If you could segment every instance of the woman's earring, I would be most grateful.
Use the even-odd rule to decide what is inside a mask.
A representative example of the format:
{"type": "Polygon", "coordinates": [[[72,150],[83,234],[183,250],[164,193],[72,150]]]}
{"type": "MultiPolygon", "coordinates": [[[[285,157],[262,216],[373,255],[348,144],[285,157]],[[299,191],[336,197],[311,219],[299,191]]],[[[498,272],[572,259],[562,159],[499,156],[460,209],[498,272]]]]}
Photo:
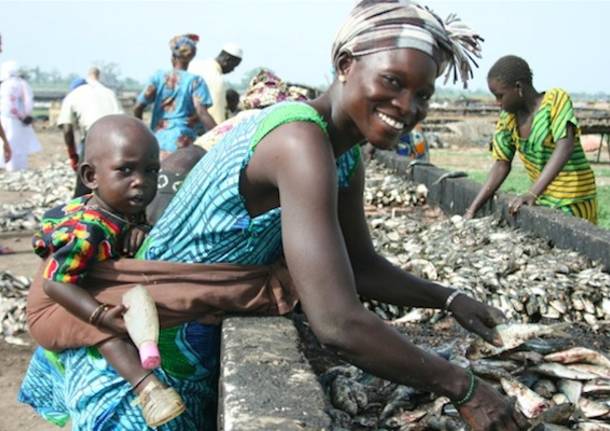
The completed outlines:
{"type": "Polygon", "coordinates": [[[338,75],[338,78],[339,82],[344,83],[346,82],[346,76],[344,75],[338,75]]]}
{"type": "Polygon", "coordinates": [[[519,93],[519,95],[522,99],[523,95],[522,88],[520,87],[518,91],[519,93]]]}

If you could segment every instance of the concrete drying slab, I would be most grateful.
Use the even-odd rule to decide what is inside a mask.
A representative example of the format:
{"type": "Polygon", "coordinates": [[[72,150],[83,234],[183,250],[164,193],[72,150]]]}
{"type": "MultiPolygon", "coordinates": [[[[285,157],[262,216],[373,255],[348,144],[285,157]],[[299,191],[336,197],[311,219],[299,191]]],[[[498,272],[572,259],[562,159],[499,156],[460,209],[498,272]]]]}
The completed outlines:
{"type": "MultiPolygon", "coordinates": [[[[476,216],[496,214],[513,226],[536,234],[551,241],[554,246],[574,250],[591,259],[602,263],[606,271],[610,271],[610,231],[598,227],[588,222],[578,218],[565,215],[559,211],[541,207],[523,207],[515,217],[508,213],[508,204],[513,195],[500,192],[480,209],[476,216]]],[[[447,178],[437,183],[440,177],[449,172],[432,165],[420,164],[410,165],[410,161],[392,152],[386,151],[377,151],[374,156],[379,161],[417,183],[424,183],[429,189],[428,200],[439,206],[446,212],[452,214],[463,214],[478,192],[481,185],[466,178],[447,178]]]]}
{"type": "Polygon", "coordinates": [[[299,337],[291,319],[280,317],[236,317],[223,320],[221,354],[221,369],[219,403],[219,430],[230,431],[245,431],[254,430],[279,431],[328,430],[331,423],[330,419],[324,412],[325,404],[323,391],[308,363],[298,347],[299,337]]]}

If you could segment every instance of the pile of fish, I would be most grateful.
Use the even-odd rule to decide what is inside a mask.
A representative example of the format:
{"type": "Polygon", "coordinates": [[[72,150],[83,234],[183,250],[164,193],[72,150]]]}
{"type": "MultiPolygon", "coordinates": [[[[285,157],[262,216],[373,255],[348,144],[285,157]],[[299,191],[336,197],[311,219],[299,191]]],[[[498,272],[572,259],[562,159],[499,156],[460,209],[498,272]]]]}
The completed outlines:
{"type": "Polygon", "coordinates": [[[30,231],[38,228],[41,218],[45,211],[70,199],[74,185],[74,173],[65,161],[58,161],[51,164],[48,168],[37,170],[31,170],[15,172],[4,172],[0,177],[0,191],[25,192],[26,195],[30,195],[17,204],[0,204],[0,232],[26,230],[30,231]]]}
{"type": "MultiPolygon", "coordinates": [[[[529,421],[531,430],[548,431],[574,430],[591,431],[610,430],[610,358],[594,349],[574,346],[574,341],[563,332],[568,323],[554,325],[522,324],[501,325],[497,328],[505,347],[497,348],[477,339],[456,336],[453,343],[434,349],[426,345],[422,347],[436,352],[457,365],[470,368],[479,379],[485,381],[506,395],[515,399],[517,409],[529,421]]],[[[466,426],[449,399],[377,378],[351,365],[338,365],[327,370],[320,378],[332,405],[328,410],[336,430],[441,430],[466,430],[466,426]]],[[[401,328],[407,335],[416,325],[401,328]]]]}
{"type": "MultiPolygon", "coordinates": [[[[416,185],[414,183],[405,181],[395,175],[379,176],[377,175],[369,176],[367,172],[367,176],[364,197],[364,201],[365,205],[379,208],[399,206],[410,206],[425,205],[428,191],[426,186],[422,184],[416,185]]],[[[376,161],[372,160],[367,167],[367,171],[373,166],[380,168],[376,161]]]]}
{"type": "MultiPolygon", "coordinates": [[[[425,195],[418,195],[416,186],[371,163],[366,169],[371,171],[366,188],[367,202],[378,208],[368,219],[375,248],[393,263],[415,274],[461,290],[477,299],[501,309],[509,319],[533,323],[545,319],[572,322],[586,322],[595,329],[610,319],[610,274],[603,271],[602,266],[572,251],[554,248],[544,239],[511,228],[490,216],[466,221],[459,216],[431,223],[419,216],[404,212],[396,212],[397,206],[424,205],[425,195]],[[386,211],[379,211],[379,207],[385,207],[386,211]]],[[[440,318],[438,311],[415,309],[411,310],[367,300],[365,304],[383,318],[389,320],[400,318],[414,322],[440,318]]]]}
{"type": "MultiPolygon", "coordinates": [[[[25,197],[17,204],[0,204],[0,232],[13,232],[23,230],[32,231],[38,228],[43,214],[49,209],[67,201],[71,196],[74,183],[74,174],[67,163],[58,159],[45,169],[14,172],[4,172],[0,177],[0,191],[21,192],[25,197]]],[[[27,277],[15,275],[9,271],[0,271],[0,336],[10,343],[22,345],[28,343],[18,336],[26,332],[26,302],[27,292],[31,281],[27,277]]]]}
{"type": "Polygon", "coordinates": [[[18,336],[26,331],[26,299],[31,280],[23,276],[17,276],[8,271],[0,271],[0,334],[7,342],[15,344],[26,344],[18,336]]]}
{"type": "MultiPolygon", "coordinates": [[[[415,274],[458,289],[482,301],[500,308],[511,323],[497,328],[504,343],[504,348],[496,348],[465,332],[443,311],[400,307],[369,300],[364,301],[365,305],[421,347],[433,351],[460,366],[472,369],[476,376],[516,400],[516,408],[529,420],[531,430],[557,430],[610,431],[610,360],[606,355],[609,345],[606,323],[610,318],[610,275],[604,272],[601,266],[573,252],[554,248],[545,240],[508,227],[490,217],[466,221],[459,216],[445,218],[424,216],[431,209],[426,205],[426,189],[408,182],[373,161],[368,164],[365,192],[369,226],[376,249],[390,261],[415,274]]],[[[328,410],[335,430],[466,430],[466,426],[449,399],[375,377],[348,363],[324,368],[320,380],[327,393],[331,406],[328,410]]]]}

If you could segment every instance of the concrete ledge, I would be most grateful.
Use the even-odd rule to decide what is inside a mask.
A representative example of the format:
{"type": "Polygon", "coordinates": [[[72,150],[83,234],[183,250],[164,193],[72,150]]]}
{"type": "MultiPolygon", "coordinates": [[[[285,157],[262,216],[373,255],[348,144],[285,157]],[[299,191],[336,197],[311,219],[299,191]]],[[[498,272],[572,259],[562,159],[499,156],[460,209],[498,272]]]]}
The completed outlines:
{"type": "MultiPolygon", "coordinates": [[[[513,226],[534,233],[551,241],[555,246],[574,250],[593,260],[600,261],[608,272],[610,269],[610,231],[598,227],[588,222],[578,218],[565,215],[559,211],[541,207],[523,207],[515,217],[508,213],[508,204],[513,195],[500,192],[480,209],[476,216],[496,214],[513,226]]],[[[446,212],[452,214],[463,214],[480,189],[481,185],[465,178],[447,178],[439,183],[434,184],[442,175],[449,172],[432,165],[415,164],[409,167],[409,161],[393,152],[385,151],[376,151],[375,158],[388,167],[395,170],[415,182],[424,184],[429,188],[428,200],[439,206],[446,212]]]]}
{"type": "Polygon", "coordinates": [[[325,397],[316,377],[298,346],[299,336],[291,319],[280,317],[236,317],[223,320],[221,348],[221,367],[219,405],[219,430],[230,431],[242,431],[257,430],[276,431],[329,430],[331,423],[330,418],[324,413],[325,405],[325,397]]]}

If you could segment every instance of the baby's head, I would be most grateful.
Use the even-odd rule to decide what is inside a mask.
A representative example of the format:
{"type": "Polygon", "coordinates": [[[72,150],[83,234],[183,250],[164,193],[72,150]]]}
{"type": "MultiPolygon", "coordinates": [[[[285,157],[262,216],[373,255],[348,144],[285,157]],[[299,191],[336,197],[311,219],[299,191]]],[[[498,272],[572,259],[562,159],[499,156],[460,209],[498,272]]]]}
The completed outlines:
{"type": "Polygon", "coordinates": [[[140,214],[153,199],[157,189],[157,179],[159,168],[159,148],[156,138],[140,120],[126,115],[109,115],[100,119],[93,124],[87,135],[85,145],[85,159],[79,170],[83,183],[92,190],[99,204],[116,213],[127,216],[140,214]]]}

